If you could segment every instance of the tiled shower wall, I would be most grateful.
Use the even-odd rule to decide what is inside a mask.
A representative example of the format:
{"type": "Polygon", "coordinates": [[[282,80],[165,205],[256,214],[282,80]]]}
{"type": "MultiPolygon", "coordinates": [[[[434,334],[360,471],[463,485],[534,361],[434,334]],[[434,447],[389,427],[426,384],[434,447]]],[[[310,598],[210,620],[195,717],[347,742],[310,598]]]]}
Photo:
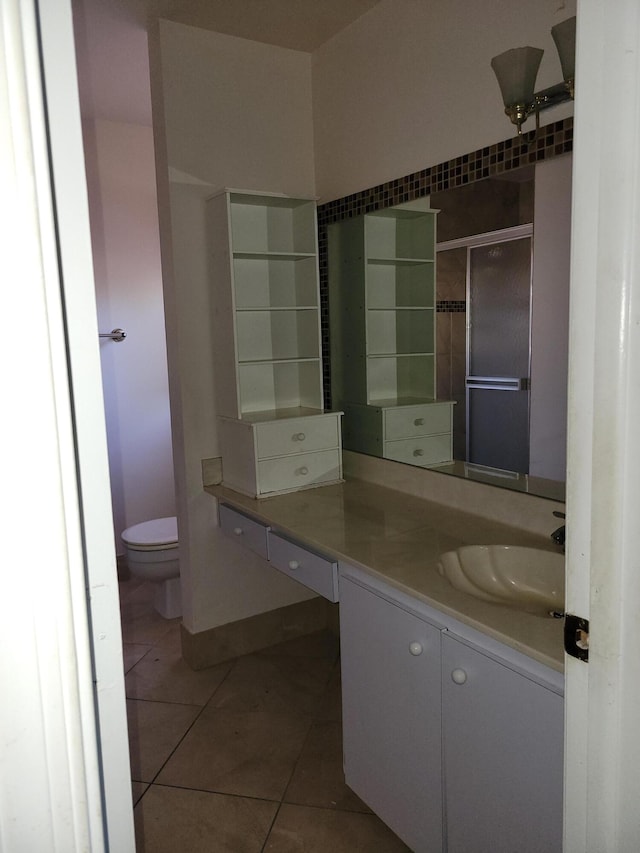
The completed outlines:
{"type": "MultiPolygon", "coordinates": [[[[327,226],[331,223],[431,195],[431,205],[438,209],[438,193],[510,172],[573,151],[573,119],[569,117],[541,128],[537,139],[534,131],[461,156],[395,180],[329,202],[318,207],[321,313],[325,398],[325,407],[330,408],[330,367],[328,281],[327,226]]],[[[450,365],[453,366],[455,349],[457,366],[460,353],[460,324],[465,322],[455,316],[460,310],[438,312],[448,316],[451,336],[450,365]]],[[[452,234],[445,226],[444,218],[440,216],[438,224],[438,240],[446,240],[462,234],[452,234]]],[[[527,221],[527,197],[521,193],[518,202],[522,207],[518,217],[519,221],[527,221]]],[[[479,230],[466,233],[482,233],[507,225],[489,224],[483,216],[479,230]]],[[[460,302],[465,296],[444,296],[439,284],[437,300],[460,302]]],[[[456,405],[458,423],[464,414],[460,407],[456,405]]],[[[438,327],[446,335],[447,323],[442,321],[438,327]]],[[[437,347],[439,357],[445,343],[438,340],[437,347]]],[[[448,388],[452,391],[453,376],[450,375],[448,388]]],[[[442,275],[442,269],[438,263],[438,280],[442,275]]],[[[457,399],[457,394],[451,394],[447,399],[457,399]]],[[[459,428],[456,443],[461,441],[459,428]]]]}

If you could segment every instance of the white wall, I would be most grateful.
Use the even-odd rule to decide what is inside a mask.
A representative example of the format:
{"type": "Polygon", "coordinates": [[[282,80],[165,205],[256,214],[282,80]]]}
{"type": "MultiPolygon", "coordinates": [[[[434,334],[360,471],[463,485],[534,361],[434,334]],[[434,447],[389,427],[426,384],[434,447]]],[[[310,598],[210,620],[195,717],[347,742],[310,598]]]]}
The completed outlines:
{"type": "Polygon", "coordinates": [[[314,194],[314,170],[310,55],[163,21],[150,38],[154,119],[157,148],[164,280],[169,349],[169,370],[178,506],[184,625],[194,633],[311,597],[307,590],[268,567],[260,559],[221,536],[215,526],[214,502],[202,489],[201,459],[219,455],[214,398],[216,382],[232,381],[214,374],[210,296],[203,202],[215,189],[226,186],[307,196],[314,194]]]}
{"type": "Polygon", "coordinates": [[[532,351],[531,374],[530,475],[564,481],[566,476],[567,397],[571,205],[572,156],[567,155],[536,165],[534,224],[534,254],[531,317],[531,339],[532,351]]]}
{"type": "MultiPolygon", "coordinates": [[[[531,45],[545,49],[537,81],[537,90],[560,82],[562,76],[557,54],[550,32],[551,26],[575,14],[576,0],[428,0],[384,0],[313,54],[313,87],[317,193],[323,202],[394,179],[515,135],[514,128],[505,115],[498,85],[490,64],[491,57],[513,47],[531,45]]],[[[543,124],[572,114],[573,104],[566,104],[542,114],[543,124]]]]}
{"type": "Polygon", "coordinates": [[[127,331],[127,339],[120,343],[101,338],[100,347],[108,442],[112,500],[117,551],[122,552],[120,533],[128,526],[148,519],[175,514],[175,506],[164,319],[152,129],[148,126],[101,120],[85,120],[84,132],[99,329],[103,333],[119,326],[127,331]]]}

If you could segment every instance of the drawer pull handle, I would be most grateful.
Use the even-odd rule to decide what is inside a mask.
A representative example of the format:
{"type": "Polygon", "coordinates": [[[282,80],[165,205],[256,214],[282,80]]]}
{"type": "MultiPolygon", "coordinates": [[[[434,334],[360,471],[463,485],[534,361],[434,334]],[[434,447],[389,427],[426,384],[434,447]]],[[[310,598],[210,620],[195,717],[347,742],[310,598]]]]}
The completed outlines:
{"type": "Polygon", "coordinates": [[[295,441],[303,441],[306,439],[306,435],[304,432],[301,432],[293,434],[292,439],[295,441]]]}
{"type": "Polygon", "coordinates": [[[288,564],[289,569],[294,571],[298,569],[299,569],[300,565],[299,561],[295,560],[290,560],[288,564]]]}
{"type": "Polygon", "coordinates": [[[417,426],[423,426],[426,420],[422,417],[414,419],[414,425],[417,426]]]}
{"type": "Polygon", "coordinates": [[[423,651],[423,647],[421,643],[417,642],[412,642],[409,646],[409,650],[412,656],[417,656],[421,655],[423,651]]]}
{"type": "Polygon", "coordinates": [[[467,674],[463,669],[457,668],[452,671],[451,677],[455,684],[461,685],[465,683],[467,679],[467,674]]]}
{"type": "Polygon", "coordinates": [[[413,456],[416,457],[420,457],[424,455],[424,453],[423,449],[419,448],[418,448],[413,451],[413,456]]]}
{"type": "Polygon", "coordinates": [[[308,474],[309,470],[307,466],[301,466],[301,467],[297,469],[297,473],[304,476],[308,474]]]}
{"type": "Polygon", "coordinates": [[[238,526],[233,529],[234,534],[239,536],[243,534],[243,528],[242,528],[238,526]]]}

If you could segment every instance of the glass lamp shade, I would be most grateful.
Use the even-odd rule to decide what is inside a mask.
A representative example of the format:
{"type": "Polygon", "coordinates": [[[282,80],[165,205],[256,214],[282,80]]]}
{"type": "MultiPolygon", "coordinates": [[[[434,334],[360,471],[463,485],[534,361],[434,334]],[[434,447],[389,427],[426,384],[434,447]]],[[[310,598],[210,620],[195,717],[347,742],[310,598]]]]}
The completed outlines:
{"type": "Polygon", "coordinates": [[[572,17],[552,27],[551,32],[553,38],[559,55],[564,81],[574,80],[575,70],[576,23],[576,16],[572,17]]]}
{"type": "Polygon", "coordinates": [[[491,65],[496,75],[501,91],[505,108],[515,105],[530,104],[533,100],[536,77],[544,50],[527,46],[519,48],[511,49],[491,59],[491,65]]]}

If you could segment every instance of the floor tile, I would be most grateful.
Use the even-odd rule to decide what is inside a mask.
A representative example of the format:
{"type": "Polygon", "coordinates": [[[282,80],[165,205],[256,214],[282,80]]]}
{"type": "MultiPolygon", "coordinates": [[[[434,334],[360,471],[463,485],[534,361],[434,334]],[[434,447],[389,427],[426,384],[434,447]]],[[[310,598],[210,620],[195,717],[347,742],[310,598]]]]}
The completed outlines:
{"type": "Polygon", "coordinates": [[[337,660],[339,652],[339,641],[335,635],[329,631],[324,630],[280,643],[263,650],[259,654],[265,656],[276,655],[280,656],[285,655],[328,659],[333,662],[337,660]]]}
{"type": "Polygon", "coordinates": [[[157,783],[267,799],[280,800],[290,778],[311,723],[311,718],[300,715],[218,710],[198,719],[157,778],[157,783]]]}
{"type": "Polygon", "coordinates": [[[119,595],[121,604],[128,603],[152,603],[154,594],[154,588],[152,583],[130,576],[127,580],[119,582],[119,595]]]}
{"type": "Polygon", "coordinates": [[[314,722],[309,733],[283,800],[288,803],[369,813],[370,809],[353,792],[345,783],[343,769],[342,735],[340,722],[314,722]]]}
{"type": "Polygon", "coordinates": [[[159,770],[185,734],[201,710],[199,706],[132,700],[127,700],[127,712],[129,732],[130,758],[132,780],[151,782],[159,770]]]}
{"type": "Polygon", "coordinates": [[[168,620],[168,628],[166,632],[160,636],[155,645],[168,651],[173,651],[182,655],[181,619],[168,620]]]}
{"type": "Polygon", "coordinates": [[[149,784],[145,782],[140,782],[133,779],[131,783],[132,787],[132,795],[133,805],[135,806],[140,799],[144,793],[149,787],[149,784]]]}
{"type": "Polygon", "coordinates": [[[169,645],[160,644],[156,646],[127,673],[125,680],[126,694],[128,698],[170,702],[204,706],[224,679],[231,668],[231,662],[198,671],[192,670],[182,658],[180,651],[169,645]]]}
{"type": "Polygon", "coordinates": [[[146,644],[123,643],[123,657],[124,669],[125,675],[142,658],[153,646],[146,644]]]}
{"type": "Polygon", "coordinates": [[[283,804],[281,807],[264,849],[266,853],[357,853],[406,853],[410,849],[394,835],[375,815],[319,809],[302,806],[283,804]]]}
{"type": "Polygon", "coordinates": [[[314,716],[319,720],[334,721],[342,721],[342,715],[341,669],[339,661],[334,667],[324,692],[316,707],[314,716]]]}
{"type": "Polygon", "coordinates": [[[205,710],[206,716],[211,708],[248,711],[298,712],[308,714],[313,714],[325,691],[332,669],[331,662],[320,658],[303,658],[292,656],[274,656],[248,655],[238,659],[230,673],[205,710]]]}
{"type": "Polygon", "coordinates": [[[138,853],[260,853],[277,809],[277,803],[153,785],[149,789],[135,810],[136,846],[138,853]]]}
{"type": "Polygon", "coordinates": [[[158,614],[150,604],[124,603],[121,608],[121,621],[123,642],[155,645],[171,630],[173,622],[165,619],[158,614]]]}

